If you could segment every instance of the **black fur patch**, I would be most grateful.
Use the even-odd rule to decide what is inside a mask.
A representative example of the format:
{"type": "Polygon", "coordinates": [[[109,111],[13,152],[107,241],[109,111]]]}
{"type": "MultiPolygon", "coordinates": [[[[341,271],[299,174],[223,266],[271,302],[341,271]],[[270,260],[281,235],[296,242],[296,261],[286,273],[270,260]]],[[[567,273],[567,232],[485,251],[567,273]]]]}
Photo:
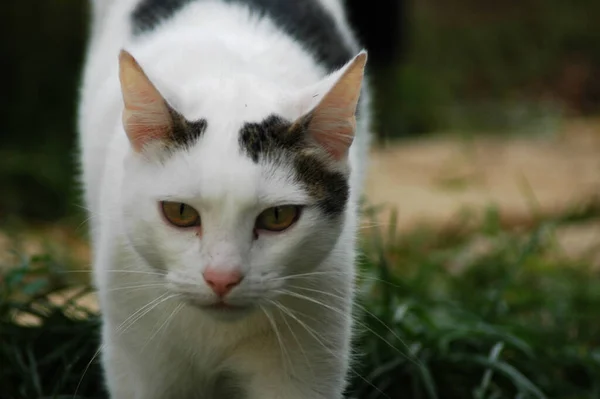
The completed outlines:
{"type": "MultiPolygon", "coordinates": [[[[338,69],[351,59],[354,55],[352,49],[347,47],[332,17],[322,6],[318,0],[221,0],[226,3],[243,4],[249,6],[252,11],[261,16],[268,17],[285,32],[299,42],[313,54],[318,62],[324,65],[331,71],[338,69]]],[[[141,0],[131,15],[134,34],[139,35],[151,30],[165,20],[169,19],[186,5],[194,1],[203,1],[201,0],[141,0]]]]}
{"type": "Polygon", "coordinates": [[[169,19],[186,5],[195,0],[140,0],[133,11],[131,18],[134,34],[138,35],[152,30],[163,21],[169,19]]]}
{"type": "Polygon", "coordinates": [[[167,104],[167,106],[172,119],[172,128],[168,140],[170,144],[177,148],[187,148],[192,146],[202,135],[206,130],[207,126],[207,122],[204,118],[197,121],[190,121],[167,104]]]}
{"type": "Polygon", "coordinates": [[[307,125],[310,121],[310,115],[306,116],[302,122],[294,124],[273,114],[260,123],[246,123],[240,132],[239,141],[242,151],[246,154],[256,163],[264,161],[282,164],[288,163],[293,166],[297,179],[305,188],[311,197],[315,198],[319,206],[326,215],[333,217],[339,216],[345,209],[349,195],[349,186],[346,175],[333,169],[327,155],[323,149],[309,139],[307,132],[307,125]]]}

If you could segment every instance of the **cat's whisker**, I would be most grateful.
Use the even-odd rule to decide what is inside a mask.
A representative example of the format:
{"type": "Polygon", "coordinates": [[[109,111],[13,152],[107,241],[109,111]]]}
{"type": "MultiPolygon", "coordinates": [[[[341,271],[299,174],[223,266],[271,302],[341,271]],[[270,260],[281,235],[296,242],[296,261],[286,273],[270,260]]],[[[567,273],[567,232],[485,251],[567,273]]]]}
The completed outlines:
{"type": "Polygon", "coordinates": [[[282,306],[278,302],[271,300],[267,301],[279,309],[282,314],[282,318],[287,328],[292,335],[297,344],[297,345],[303,356],[306,362],[306,364],[309,368],[313,379],[315,376],[314,371],[305,350],[293,329],[292,329],[287,320],[286,315],[282,306]]]}
{"type": "Polygon", "coordinates": [[[95,218],[99,219],[103,218],[107,218],[111,220],[116,220],[115,217],[111,216],[107,213],[108,214],[104,214],[97,212],[95,212],[89,208],[81,204],[73,204],[74,206],[79,208],[85,210],[88,215],[78,226],[75,230],[79,230],[82,226],[90,221],[95,218]]]}
{"type": "MultiPolygon", "coordinates": [[[[370,311],[365,307],[361,305],[355,301],[354,306],[358,307],[362,311],[368,314],[372,317],[381,325],[386,329],[405,347],[407,351],[410,351],[410,347],[406,343],[396,332],[377,316],[370,311]]],[[[321,290],[313,289],[305,287],[294,286],[290,286],[289,288],[302,290],[336,298],[337,299],[344,300],[345,298],[339,295],[333,293],[327,292],[321,290]]],[[[361,321],[357,320],[357,321],[361,326],[366,328],[372,333],[392,348],[405,356],[410,360],[407,355],[402,353],[400,350],[361,321]]],[[[420,367],[423,367],[417,359],[411,359],[420,367]]]]}
{"type": "Polygon", "coordinates": [[[324,348],[329,349],[318,335],[314,329],[309,326],[304,322],[297,317],[292,310],[287,307],[276,301],[269,301],[278,308],[284,313],[291,317],[310,333],[317,342],[319,342],[324,348]]]}
{"type": "MultiPolygon", "coordinates": [[[[355,320],[358,324],[380,339],[399,354],[419,367],[423,367],[423,365],[416,359],[403,352],[367,325],[359,320],[355,320]]],[[[341,310],[310,297],[287,290],[281,290],[277,292],[313,303],[343,315],[347,314],[341,310]]],[[[374,317],[398,339],[408,350],[409,348],[403,340],[388,326],[376,316],[369,312],[374,317]]],[[[322,291],[312,290],[320,293],[324,293],[322,291]]],[[[344,299],[343,297],[336,296],[337,298],[344,299]]]]}
{"type": "MultiPolygon", "coordinates": [[[[294,314],[294,312],[290,309],[281,304],[274,301],[273,303],[277,305],[280,310],[290,316],[294,320],[312,336],[329,354],[338,359],[340,359],[340,356],[327,346],[318,335],[314,329],[307,325],[307,324],[294,314]]],[[[359,373],[350,365],[347,369],[356,376],[361,379],[387,398],[390,399],[389,396],[382,391],[376,386],[359,373]]],[[[301,316],[306,317],[301,312],[295,312],[300,314],[301,316]]]]}
{"type": "Polygon", "coordinates": [[[293,371],[293,366],[285,345],[282,340],[281,335],[273,317],[268,311],[268,310],[261,306],[261,309],[267,318],[271,326],[279,344],[283,362],[284,371],[288,374],[287,367],[290,366],[293,371]]]}
{"type": "Polygon", "coordinates": [[[144,312],[147,308],[151,308],[152,309],[154,304],[160,302],[161,300],[169,295],[169,293],[163,293],[163,294],[146,304],[141,307],[122,322],[116,329],[117,332],[121,331],[126,324],[132,319],[136,317],[139,313],[144,312]]]}
{"type": "Polygon", "coordinates": [[[360,224],[359,229],[369,229],[383,227],[388,227],[392,225],[389,223],[361,223],[361,226],[360,224]]]}
{"type": "Polygon", "coordinates": [[[315,272],[311,272],[296,274],[272,278],[269,280],[276,281],[283,281],[292,279],[296,278],[309,277],[325,275],[331,275],[342,274],[345,272],[331,271],[317,271],[315,272]]]}
{"type": "Polygon", "coordinates": [[[163,294],[142,306],[123,321],[115,330],[115,331],[119,332],[131,319],[135,318],[138,314],[142,312],[146,309],[150,307],[154,304],[160,301],[160,300],[168,295],[167,293],[163,293],[163,294]]]}
{"type": "Polygon", "coordinates": [[[182,308],[183,308],[184,304],[183,302],[180,302],[171,313],[165,320],[161,325],[149,338],[144,344],[141,350],[142,351],[143,351],[145,347],[149,344],[162,329],[166,327],[171,320],[177,315],[182,308]]]}
{"type": "Polygon", "coordinates": [[[75,231],[79,232],[80,228],[81,229],[96,216],[93,215],[91,214],[85,218],[81,223],[79,223],[75,230],[75,231]]]}
{"type": "Polygon", "coordinates": [[[78,398],[77,397],[77,395],[82,382],[89,369],[94,361],[98,356],[105,348],[105,346],[103,343],[98,349],[87,364],[84,370],[82,375],[79,380],[73,395],[72,399],[78,398]]]}
{"type": "MultiPolygon", "coordinates": [[[[337,275],[342,276],[347,276],[347,272],[343,271],[337,271],[333,270],[331,271],[317,271],[278,277],[272,278],[269,280],[276,281],[283,281],[297,279],[309,279],[313,277],[324,276],[332,276],[332,277],[337,275]]],[[[403,289],[403,287],[385,280],[377,277],[357,274],[356,279],[359,280],[369,280],[384,284],[396,288],[403,289]]]]}
{"type": "Polygon", "coordinates": [[[143,318],[143,317],[166,301],[178,296],[178,294],[173,294],[163,299],[150,308],[146,310],[129,323],[121,332],[122,333],[123,333],[133,326],[136,322],[143,318]]]}
{"type": "MultiPolygon", "coordinates": [[[[144,271],[122,270],[103,270],[103,272],[112,273],[138,274],[150,275],[159,276],[163,276],[163,277],[167,275],[166,273],[150,272],[144,271]]],[[[93,273],[93,270],[89,270],[81,269],[79,270],[74,270],[58,271],[57,273],[63,274],[76,273],[93,273]]]]}
{"type": "Polygon", "coordinates": [[[148,288],[163,287],[166,285],[163,283],[152,283],[150,284],[136,285],[122,286],[115,288],[108,289],[109,292],[121,291],[126,290],[138,290],[148,288]]]}

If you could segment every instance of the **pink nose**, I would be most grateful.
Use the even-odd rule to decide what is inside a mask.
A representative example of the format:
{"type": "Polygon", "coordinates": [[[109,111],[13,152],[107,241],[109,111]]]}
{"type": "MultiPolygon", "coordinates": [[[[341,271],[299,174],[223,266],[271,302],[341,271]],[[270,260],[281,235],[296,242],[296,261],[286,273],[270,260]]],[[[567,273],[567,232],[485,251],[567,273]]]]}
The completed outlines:
{"type": "Polygon", "coordinates": [[[217,295],[221,297],[225,296],[229,292],[243,280],[243,276],[240,272],[235,270],[231,271],[221,271],[216,269],[208,268],[203,272],[203,276],[206,282],[217,295]]]}

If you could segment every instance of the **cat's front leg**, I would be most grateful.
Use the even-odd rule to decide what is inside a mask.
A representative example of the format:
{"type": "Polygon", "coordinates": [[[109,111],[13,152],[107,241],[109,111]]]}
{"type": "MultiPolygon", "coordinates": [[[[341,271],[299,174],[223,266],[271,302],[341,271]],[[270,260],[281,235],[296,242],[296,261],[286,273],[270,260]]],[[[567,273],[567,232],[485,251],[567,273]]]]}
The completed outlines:
{"type": "MultiPolygon", "coordinates": [[[[129,337],[117,335],[105,325],[104,329],[102,361],[105,374],[106,383],[110,399],[183,399],[202,398],[206,396],[201,395],[193,396],[189,395],[189,388],[187,384],[190,380],[186,372],[189,368],[176,361],[164,356],[169,352],[160,350],[164,345],[147,346],[143,351],[134,350],[136,346],[129,337]]],[[[145,337],[133,337],[132,340],[145,341],[145,337]]]]}
{"type": "Polygon", "coordinates": [[[144,382],[138,377],[134,371],[136,369],[134,364],[130,363],[130,359],[126,351],[121,350],[116,343],[110,341],[104,333],[102,360],[106,384],[110,399],[122,399],[131,398],[133,399],[142,398],[144,387],[144,382]]]}
{"type": "MultiPolygon", "coordinates": [[[[173,381],[169,381],[162,376],[169,373],[170,370],[159,370],[149,367],[140,368],[140,365],[129,362],[125,351],[115,351],[117,352],[105,355],[104,365],[106,382],[110,399],[191,399],[192,396],[183,393],[173,381]]],[[[205,396],[197,395],[192,398],[202,398],[205,396]]]]}

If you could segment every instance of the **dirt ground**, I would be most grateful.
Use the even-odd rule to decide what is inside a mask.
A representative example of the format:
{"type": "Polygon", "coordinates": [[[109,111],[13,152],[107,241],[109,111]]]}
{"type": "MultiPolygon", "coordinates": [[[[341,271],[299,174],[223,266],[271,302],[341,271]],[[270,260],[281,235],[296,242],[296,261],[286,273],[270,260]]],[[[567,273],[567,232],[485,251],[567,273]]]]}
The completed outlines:
{"type": "Polygon", "coordinates": [[[518,138],[484,137],[468,140],[460,140],[455,137],[435,138],[403,143],[373,151],[366,190],[369,203],[375,205],[383,204],[389,208],[396,208],[399,213],[400,228],[409,228],[418,222],[436,225],[449,221],[464,209],[478,210],[493,205],[497,207],[503,217],[516,220],[526,220],[537,213],[548,214],[560,213],[600,195],[600,122],[576,121],[567,124],[553,137],[518,138]]]}

